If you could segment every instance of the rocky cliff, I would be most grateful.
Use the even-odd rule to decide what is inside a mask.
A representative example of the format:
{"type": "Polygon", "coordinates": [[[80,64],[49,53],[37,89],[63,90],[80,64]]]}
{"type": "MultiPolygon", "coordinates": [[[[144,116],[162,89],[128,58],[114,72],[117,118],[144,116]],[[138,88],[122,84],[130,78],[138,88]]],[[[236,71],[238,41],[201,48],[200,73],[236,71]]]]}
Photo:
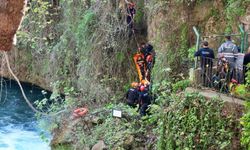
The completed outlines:
{"type": "MultiPolygon", "coordinates": [[[[191,53],[187,50],[195,44],[195,36],[192,30],[193,25],[197,27],[203,35],[208,35],[230,33],[238,33],[238,24],[246,20],[241,18],[247,11],[249,2],[244,0],[236,1],[230,1],[218,0],[214,1],[204,0],[195,1],[153,0],[135,1],[137,12],[135,19],[135,37],[130,35],[125,19],[126,17],[126,5],[124,1],[117,1],[111,0],[105,1],[73,0],[59,2],[52,5],[48,2],[36,1],[29,3],[27,12],[20,30],[17,35],[18,39],[18,46],[9,52],[11,64],[14,71],[22,81],[33,83],[47,89],[66,93],[73,88],[73,97],[77,97],[78,101],[73,106],[87,104],[97,107],[110,102],[118,101],[122,96],[131,81],[137,80],[134,69],[134,65],[131,58],[136,51],[138,43],[148,41],[154,45],[157,55],[156,64],[154,68],[154,81],[160,81],[171,76],[177,78],[183,78],[187,75],[188,69],[193,62],[187,56],[191,53]],[[168,71],[169,67],[173,71],[168,71]]],[[[216,50],[218,46],[224,39],[208,38],[211,47],[216,50]]],[[[4,60],[0,74],[5,77],[11,78],[6,69],[4,60]]],[[[59,139],[54,144],[60,143],[59,139]]],[[[238,43],[238,39],[233,39],[238,43]]],[[[57,133],[61,132],[60,128],[57,133]]],[[[61,138],[55,137],[56,140],[61,138]]]]}
{"type": "MultiPolygon", "coordinates": [[[[133,37],[128,37],[125,19],[125,2],[122,1],[118,2],[109,1],[105,2],[88,3],[88,1],[63,2],[62,4],[51,7],[47,4],[42,4],[45,8],[32,10],[38,6],[39,2],[30,4],[28,12],[18,34],[18,47],[13,49],[10,53],[13,67],[14,70],[21,80],[37,84],[47,89],[52,89],[51,84],[57,81],[67,82],[68,86],[73,86],[80,90],[84,84],[85,72],[89,75],[88,71],[92,72],[91,77],[98,79],[92,82],[114,78],[121,79],[122,84],[135,79],[131,59],[132,54],[136,52],[136,43],[133,37]],[[52,13],[46,17],[42,13],[52,13]],[[51,32],[50,36],[44,35],[51,32]],[[47,19],[46,23],[43,19],[47,19]],[[84,42],[89,39],[89,42],[84,42]]],[[[165,68],[172,65],[172,69],[175,70],[175,74],[186,72],[180,69],[187,62],[188,49],[195,44],[195,35],[192,30],[193,25],[197,27],[203,35],[222,34],[226,32],[239,33],[238,26],[240,23],[240,17],[247,11],[248,2],[244,1],[230,2],[220,1],[177,1],[179,2],[171,1],[138,1],[136,6],[137,10],[136,23],[136,32],[137,42],[148,41],[154,45],[158,53],[157,66],[165,68]]],[[[216,50],[223,38],[215,39],[206,39],[211,43],[211,47],[216,50]]],[[[3,68],[2,75],[7,77],[9,76],[3,68]]]]}

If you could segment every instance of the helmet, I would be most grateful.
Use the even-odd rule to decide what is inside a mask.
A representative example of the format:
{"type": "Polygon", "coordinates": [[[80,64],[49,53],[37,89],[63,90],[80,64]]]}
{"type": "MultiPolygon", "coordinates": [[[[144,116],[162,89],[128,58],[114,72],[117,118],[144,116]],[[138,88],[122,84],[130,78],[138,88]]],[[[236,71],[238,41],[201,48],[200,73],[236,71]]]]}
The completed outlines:
{"type": "Polygon", "coordinates": [[[149,85],[150,84],[149,81],[145,80],[141,80],[141,84],[144,85],[149,85]]]}
{"type": "Polygon", "coordinates": [[[145,91],[145,86],[140,86],[140,90],[141,92],[145,91]]]}
{"type": "Polygon", "coordinates": [[[137,82],[132,82],[131,85],[131,87],[135,88],[136,87],[139,85],[137,82]]]}
{"type": "Polygon", "coordinates": [[[147,62],[152,62],[153,58],[152,59],[152,55],[148,55],[146,59],[147,62]]]}
{"type": "Polygon", "coordinates": [[[142,80],[141,83],[142,84],[144,85],[148,82],[146,80],[142,80]]]}

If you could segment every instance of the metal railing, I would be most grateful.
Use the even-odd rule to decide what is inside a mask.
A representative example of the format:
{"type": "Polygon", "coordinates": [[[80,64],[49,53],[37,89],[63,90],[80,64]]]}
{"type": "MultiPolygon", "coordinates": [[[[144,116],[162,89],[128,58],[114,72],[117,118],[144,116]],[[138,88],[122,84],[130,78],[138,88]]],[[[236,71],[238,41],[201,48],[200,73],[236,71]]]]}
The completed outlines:
{"type": "Polygon", "coordinates": [[[226,93],[230,92],[229,85],[231,83],[236,84],[240,84],[245,82],[245,72],[246,68],[247,67],[243,66],[243,62],[239,61],[242,59],[239,59],[234,62],[229,62],[226,58],[214,59],[203,57],[204,58],[201,57],[198,61],[196,72],[196,82],[201,85],[207,87],[216,89],[220,91],[221,92],[226,92],[226,93]]]}
{"type": "Polygon", "coordinates": [[[195,34],[196,38],[196,50],[197,52],[200,46],[201,40],[209,39],[212,38],[216,38],[228,36],[234,36],[239,38],[240,40],[240,47],[241,53],[245,52],[248,47],[248,37],[250,33],[248,33],[248,32],[244,30],[243,25],[239,25],[238,28],[239,26],[239,33],[225,34],[215,34],[202,36],[202,35],[195,26],[193,26],[193,30],[195,34]]]}

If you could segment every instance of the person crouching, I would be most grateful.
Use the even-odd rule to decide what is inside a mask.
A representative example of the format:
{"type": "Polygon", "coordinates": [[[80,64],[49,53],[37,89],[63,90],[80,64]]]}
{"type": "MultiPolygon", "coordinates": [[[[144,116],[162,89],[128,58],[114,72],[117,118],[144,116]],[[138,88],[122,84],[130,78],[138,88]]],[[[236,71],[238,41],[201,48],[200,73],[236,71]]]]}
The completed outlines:
{"type": "Polygon", "coordinates": [[[140,86],[139,102],[139,112],[141,116],[145,116],[147,113],[148,106],[152,103],[151,102],[150,96],[147,89],[146,90],[145,86],[141,85],[143,86],[140,86]]]}
{"type": "Polygon", "coordinates": [[[139,96],[139,92],[138,87],[140,85],[136,82],[134,82],[131,84],[131,88],[127,91],[126,95],[127,103],[128,105],[135,108],[138,102],[139,96]]]}

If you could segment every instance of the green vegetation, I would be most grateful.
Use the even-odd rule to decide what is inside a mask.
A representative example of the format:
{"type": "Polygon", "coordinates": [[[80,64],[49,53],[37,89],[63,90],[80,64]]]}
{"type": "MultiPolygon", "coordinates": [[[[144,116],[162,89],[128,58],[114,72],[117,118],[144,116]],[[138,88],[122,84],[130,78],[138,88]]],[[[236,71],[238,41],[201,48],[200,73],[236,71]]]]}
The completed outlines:
{"type": "MultiPolygon", "coordinates": [[[[222,115],[223,102],[218,99],[207,100],[202,96],[197,93],[191,93],[179,94],[171,93],[168,89],[171,84],[167,84],[163,82],[163,84],[158,86],[157,93],[160,93],[156,101],[159,104],[165,108],[162,112],[158,121],[158,125],[160,125],[158,132],[160,136],[157,143],[157,149],[223,149],[227,149],[232,145],[231,141],[233,133],[232,119],[228,116],[222,115]],[[164,88],[168,88],[164,90],[164,88]]],[[[180,84],[188,81],[182,81],[176,85],[184,85],[182,86],[177,86],[181,89],[185,89],[186,84],[180,84]]],[[[173,87],[175,89],[176,84],[173,87]]]]}
{"type": "MultiPolygon", "coordinates": [[[[250,97],[248,97],[247,102],[245,104],[245,113],[241,119],[241,124],[243,125],[242,134],[241,143],[246,146],[247,150],[248,149],[250,148],[250,103],[249,101],[250,97]]],[[[245,89],[244,94],[250,93],[250,71],[247,72],[247,76],[246,80],[247,82],[246,87],[246,91],[245,89]]],[[[247,66],[250,67],[250,64],[247,66]]]]}
{"type": "Polygon", "coordinates": [[[226,3],[226,7],[225,14],[227,22],[227,25],[225,31],[227,33],[232,33],[233,29],[231,28],[236,25],[237,25],[237,23],[236,19],[240,16],[244,15],[245,11],[246,7],[245,9],[246,4],[245,3],[250,1],[246,0],[227,0],[226,3]]]}
{"type": "Polygon", "coordinates": [[[143,1],[139,1],[136,6],[137,9],[135,10],[137,11],[136,14],[135,19],[136,23],[142,26],[143,24],[143,20],[145,16],[144,13],[145,15],[144,8],[144,2],[143,1]]]}
{"type": "Polygon", "coordinates": [[[174,109],[166,113],[162,122],[161,127],[163,132],[158,143],[160,149],[211,149],[228,149],[230,146],[233,131],[228,127],[231,123],[229,118],[221,115],[221,112],[223,104],[221,100],[215,99],[211,100],[207,100],[203,97],[195,93],[187,94],[184,96],[177,97],[171,102],[170,106],[174,109]]]}
{"type": "MultiPolygon", "coordinates": [[[[138,42],[144,41],[148,38],[157,52],[156,61],[153,71],[153,90],[155,102],[150,109],[150,115],[139,119],[137,110],[121,104],[125,92],[129,87],[129,82],[137,80],[133,62],[131,58],[136,51],[136,43],[133,38],[129,37],[127,26],[124,22],[124,11],[117,7],[121,4],[116,1],[94,1],[66,0],[60,1],[60,6],[52,6],[48,1],[35,0],[30,3],[28,11],[21,28],[17,35],[19,40],[18,47],[20,51],[25,52],[25,59],[17,63],[26,63],[31,76],[38,76],[44,79],[53,91],[51,98],[37,101],[36,105],[41,110],[46,110],[52,113],[65,109],[64,113],[53,118],[49,125],[45,123],[46,128],[53,132],[63,128],[65,122],[76,123],[71,126],[73,132],[69,134],[70,142],[63,146],[56,147],[60,150],[72,148],[76,149],[84,147],[91,148],[99,140],[103,140],[109,149],[137,149],[141,148],[154,149],[229,149],[232,145],[234,136],[239,124],[233,116],[222,114],[224,106],[223,102],[219,99],[208,100],[197,93],[186,93],[185,89],[192,83],[187,79],[189,65],[194,61],[195,47],[190,48],[194,41],[191,29],[192,25],[198,24],[202,31],[210,27],[204,26],[211,17],[216,17],[216,24],[220,24],[224,17],[228,25],[226,31],[231,32],[236,26],[238,17],[244,14],[247,1],[242,0],[238,1],[234,0],[223,1],[225,14],[215,8],[211,9],[204,22],[200,22],[199,18],[189,18],[193,13],[194,7],[208,1],[202,0],[194,1],[190,0],[186,1],[182,0],[175,1],[163,0],[137,1],[136,27],[147,26],[148,31],[144,33],[137,33],[141,30],[136,30],[138,42]],[[77,107],[88,106],[90,111],[86,117],[81,118],[79,122],[69,121],[72,111],[77,107]],[[124,115],[121,119],[112,117],[111,109],[121,109],[124,115]],[[65,96],[65,100],[58,98],[62,92],[65,96]],[[140,37],[148,32],[148,37],[140,37]],[[93,118],[100,120],[95,122],[93,118]]],[[[250,137],[249,112],[248,110],[241,121],[244,128],[242,139],[242,144],[249,146],[250,137]]],[[[246,93],[250,85],[238,89],[239,93],[246,93]]],[[[216,26],[210,30],[217,31],[225,30],[216,26]]],[[[246,103],[246,109],[250,110],[250,104],[246,103]]]]}
{"type": "Polygon", "coordinates": [[[142,148],[153,149],[191,149],[195,148],[200,149],[227,149],[231,146],[235,122],[236,120],[222,113],[222,110],[224,105],[222,101],[218,99],[207,100],[202,96],[197,93],[184,93],[187,81],[183,81],[172,85],[169,81],[164,81],[160,83],[156,83],[153,89],[157,94],[155,104],[152,105],[149,112],[151,115],[139,119],[137,108],[133,109],[123,104],[114,104],[110,103],[103,107],[90,112],[82,121],[73,127],[72,139],[74,139],[71,149],[76,149],[83,146],[87,148],[90,148],[100,140],[104,141],[108,149],[138,149],[142,148]],[[111,111],[114,109],[121,110],[123,115],[122,119],[113,117],[111,111]],[[178,84],[178,89],[183,89],[177,92],[171,92],[178,84]]]}

